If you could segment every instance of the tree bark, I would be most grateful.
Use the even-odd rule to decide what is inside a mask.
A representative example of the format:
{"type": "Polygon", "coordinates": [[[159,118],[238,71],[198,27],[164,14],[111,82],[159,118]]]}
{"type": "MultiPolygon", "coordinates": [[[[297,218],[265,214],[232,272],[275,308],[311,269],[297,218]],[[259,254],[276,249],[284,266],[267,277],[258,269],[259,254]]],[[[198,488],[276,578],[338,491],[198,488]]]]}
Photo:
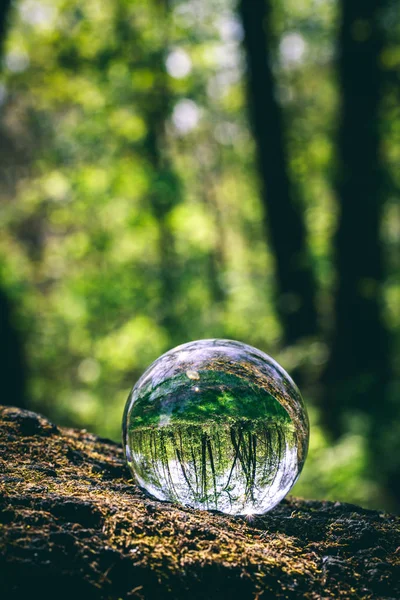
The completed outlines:
{"type": "Polygon", "coordinates": [[[276,88],[271,63],[268,40],[270,34],[271,4],[269,0],[240,0],[238,6],[244,29],[244,44],[247,60],[247,74],[250,115],[257,148],[258,164],[262,190],[261,194],[264,207],[267,236],[276,260],[277,294],[276,305],[283,328],[285,343],[296,342],[301,337],[317,334],[318,322],[315,299],[316,289],[309,251],[307,245],[305,227],[299,198],[294,186],[290,179],[284,140],[282,114],[276,98],[276,88]]]}
{"type": "Polygon", "coordinates": [[[212,600],[258,598],[394,598],[400,595],[398,549],[400,545],[400,522],[396,517],[347,504],[286,499],[270,513],[249,520],[162,503],[146,497],[131,481],[120,446],[86,432],[58,427],[37,414],[3,406],[0,411],[0,588],[5,598],[15,599],[31,597],[69,599],[74,596],[95,599],[139,598],[144,599],[207,599],[212,600]]]}

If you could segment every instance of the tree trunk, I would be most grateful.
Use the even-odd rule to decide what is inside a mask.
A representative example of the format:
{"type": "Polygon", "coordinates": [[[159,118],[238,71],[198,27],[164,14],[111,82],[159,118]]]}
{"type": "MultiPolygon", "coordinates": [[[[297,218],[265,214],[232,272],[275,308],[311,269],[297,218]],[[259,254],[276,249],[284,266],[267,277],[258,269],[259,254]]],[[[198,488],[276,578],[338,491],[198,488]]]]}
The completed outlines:
{"type": "Polygon", "coordinates": [[[294,499],[285,500],[270,513],[251,520],[161,503],[146,497],[130,479],[121,448],[116,444],[83,431],[59,428],[37,414],[3,406],[0,411],[0,589],[8,600],[36,597],[44,599],[82,597],[90,600],[127,598],[184,600],[188,598],[208,600],[270,598],[394,598],[400,596],[399,563],[396,552],[400,544],[400,524],[398,518],[352,505],[294,499]]]}
{"type": "Polygon", "coordinates": [[[12,307],[6,291],[0,287],[0,375],[3,403],[16,406],[23,408],[26,407],[26,367],[22,341],[21,336],[14,322],[12,307]]]}
{"type": "Polygon", "coordinates": [[[271,16],[270,0],[239,0],[239,10],[244,28],[244,44],[247,60],[248,95],[253,132],[257,147],[258,164],[262,188],[262,195],[268,239],[276,260],[277,292],[277,308],[284,331],[284,341],[288,343],[295,342],[301,337],[317,334],[317,315],[315,305],[315,282],[312,270],[310,253],[307,247],[306,234],[300,203],[293,184],[290,180],[283,131],[282,114],[277,100],[268,42],[271,16]]]}
{"type": "Polygon", "coordinates": [[[349,2],[343,0],[341,4],[342,20],[340,33],[338,70],[342,101],[338,145],[339,166],[336,186],[340,210],[335,242],[335,264],[337,276],[334,310],[334,332],[331,355],[325,376],[328,394],[327,401],[329,416],[327,423],[334,433],[341,433],[340,415],[347,408],[355,408],[372,415],[380,414],[384,408],[382,394],[389,371],[389,338],[382,317],[382,291],[384,276],[380,231],[384,199],[384,172],[379,124],[379,106],[382,95],[383,80],[379,62],[383,46],[379,15],[382,4],[377,0],[353,0],[349,2]]]}
{"type": "Polygon", "coordinates": [[[383,12],[389,4],[376,0],[342,0],[338,72],[342,101],[338,143],[338,170],[336,186],[340,210],[335,242],[335,263],[337,278],[334,307],[334,325],[330,359],[323,377],[324,391],[323,416],[328,430],[336,436],[346,431],[346,418],[350,413],[359,412],[368,417],[370,465],[395,510],[400,507],[400,481],[398,475],[400,464],[400,440],[395,427],[399,408],[390,397],[389,383],[393,378],[391,365],[390,336],[382,316],[382,300],[385,275],[383,260],[383,244],[380,232],[386,189],[387,174],[385,170],[381,129],[380,104],[384,92],[385,77],[381,67],[381,59],[385,43],[382,21],[383,12]]]}
{"type": "Polygon", "coordinates": [[[324,417],[327,428],[338,437],[346,428],[345,417],[354,410],[366,414],[370,423],[370,436],[369,447],[372,465],[378,478],[392,497],[394,504],[400,505],[399,462],[399,450],[398,435],[391,430],[398,410],[389,400],[387,382],[391,380],[390,341],[382,314],[382,295],[385,278],[380,231],[385,195],[385,169],[383,160],[379,110],[383,92],[384,80],[380,61],[385,43],[380,21],[386,4],[375,0],[353,0],[349,2],[342,0],[341,5],[342,20],[340,29],[338,71],[342,101],[338,143],[339,165],[336,186],[340,210],[335,243],[335,263],[337,278],[334,307],[334,325],[331,355],[324,375],[324,417]]]}
{"type": "Polygon", "coordinates": [[[164,33],[163,37],[162,46],[152,52],[149,57],[149,66],[154,78],[154,84],[148,96],[145,111],[145,119],[148,132],[145,145],[145,151],[153,172],[152,188],[149,196],[152,212],[158,227],[159,255],[159,279],[161,286],[160,292],[159,321],[168,333],[170,344],[175,345],[182,342],[184,338],[181,329],[182,320],[179,315],[178,307],[180,276],[174,236],[170,221],[173,210],[182,200],[181,183],[172,163],[169,153],[166,128],[173,103],[173,99],[165,66],[165,53],[169,46],[170,12],[169,0],[156,0],[155,4],[162,29],[164,33]]]}
{"type": "Polygon", "coordinates": [[[115,53],[128,67],[131,72],[144,68],[152,74],[153,83],[150,89],[138,92],[133,89],[133,96],[141,110],[147,133],[139,150],[143,156],[150,183],[148,197],[148,208],[152,214],[157,227],[158,243],[158,262],[155,276],[159,284],[156,320],[165,330],[172,346],[182,342],[185,336],[181,332],[182,322],[178,310],[180,276],[174,234],[170,221],[172,211],[182,200],[181,182],[172,162],[169,153],[166,127],[171,111],[173,99],[165,66],[165,56],[169,46],[170,12],[168,0],[152,0],[149,7],[156,18],[162,39],[155,39],[151,48],[148,41],[143,39],[141,28],[133,21],[129,11],[129,4],[117,3],[115,33],[119,45],[115,53]]]}
{"type": "Polygon", "coordinates": [[[171,214],[176,205],[181,201],[181,185],[178,177],[170,161],[166,144],[166,135],[165,128],[171,105],[170,93],[166,81],[166,73],[160,70],[160,63],[163,59],[163,55],[159,55],[153,66],[156,82],[156,88],[151,98],[146,113],[146,123],[148,130],[146,145],[147,156],[153,171],[152,189],[149,196],[152,212],[158,227],[159,271],[159,279],[161,286],[160,293],[159,322],[166,330],[172,345],[182,342],[181,330],[181,320],[178,315],[177,303],[179,296],[179,274],[174,235],[170,223],[171,214]]]}
{"type": "MultiPolygon", "coordinates": [[[[3,403],[22,407],[26,406],[25,390],[26,376],[26,367],[23,346],[20,333],[17,328],[14,321],[13,308],[10,302],[7,291],[2,286],[0,289],[0,378],[2,389],[3,403]]],[[[0,2],[0,59],[2,59],[4,44],[11,5],[11,0],[4,0],[0,2]]],[[[4,150],[9,152],[6,141],[4,150]]]]}
{"type": "Polygon", "coordinates": [[[0,5],[0,54],[2,57],[3,51],[4,43],[7,27],[7,23],[9,16],[11,5],[11,0],[1,0],[0,5]]]}

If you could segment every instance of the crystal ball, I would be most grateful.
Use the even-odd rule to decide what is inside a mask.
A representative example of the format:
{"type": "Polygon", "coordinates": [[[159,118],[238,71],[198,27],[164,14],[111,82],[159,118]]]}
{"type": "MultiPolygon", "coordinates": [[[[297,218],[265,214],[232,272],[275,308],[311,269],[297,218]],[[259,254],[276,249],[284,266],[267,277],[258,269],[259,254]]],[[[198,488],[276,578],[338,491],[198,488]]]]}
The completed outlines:
{"type": "Polygon", "coordinates": [[[236,341],[220,339],[208,339],[183,344],[165,353],[148,368],[133,388],[127,400],[123,420],[123,440],[127,462],[139,487],[155,499],[178,503],[194,508],[219,511],[232,515],[262,514],[274,507],[290,490],[299,476],[307,454],[309,435],[309,424],[306,409],[298,389],[284,369],[268,355],[253,347],[236,341]]]}

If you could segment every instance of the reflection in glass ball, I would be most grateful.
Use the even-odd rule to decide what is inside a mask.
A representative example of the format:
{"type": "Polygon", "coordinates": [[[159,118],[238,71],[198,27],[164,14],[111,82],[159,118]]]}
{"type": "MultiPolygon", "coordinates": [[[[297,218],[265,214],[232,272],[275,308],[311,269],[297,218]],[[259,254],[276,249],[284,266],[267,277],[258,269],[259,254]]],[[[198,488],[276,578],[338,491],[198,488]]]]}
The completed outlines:
{"type": "Polygon", "coordinates": [[[199,509],[218,510],[231,515],[261,514],[271,509],[287,494],[299,476],[307,454],[309,431],[308,417],[299,391],[287,373],[268,355],[248,345],[231,340],[212,339],[192,342],[176,347],[160,357],[149,367],[134,387],[126,403],[123,422],[124,445],[127,461],[138,485],[146,492],[159,500],[176,502],[199,509]]]}

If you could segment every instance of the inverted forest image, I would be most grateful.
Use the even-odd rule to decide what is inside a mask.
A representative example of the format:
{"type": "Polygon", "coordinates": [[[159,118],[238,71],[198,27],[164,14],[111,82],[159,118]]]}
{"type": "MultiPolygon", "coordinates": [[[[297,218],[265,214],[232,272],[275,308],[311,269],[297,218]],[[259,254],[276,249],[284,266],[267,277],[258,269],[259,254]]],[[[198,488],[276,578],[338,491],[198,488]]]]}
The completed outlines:
{"type": "Polygon", "coordinates": [[[287,374],[269,357],[250,346],[232,341],[213,339],[183,344],[165,354],[149,367],[132,390],[125,408],[123,422],[123,444],[128,464],[137,483],[143,490],[158,499],[172,501],[196,508],[221,511],[227,514],[252,516],[272,509],[289,491],[299,476],[307,454],[309,435],[308,418],[300,393],[287,374]]]}
{"type": "Polygon", "coordinates": [[[395,598],[399,571],[400,436],[400,0],[6,0],[0,4],[0,398],[0,597],[21,599],[46,580],[42,597],[120,598],[395,598]],[[302,394],[293,413],[288,380],[264,376],[257,362],[216,359],[198,368],[190,352],[180,365],[146,387],[131,413],[124,407],[149,366],[172,348],[198,340],[232,340],[269,354],[291,376],[302,394]],[[269,513],[248,508],[275,506],[269,513]]]}

